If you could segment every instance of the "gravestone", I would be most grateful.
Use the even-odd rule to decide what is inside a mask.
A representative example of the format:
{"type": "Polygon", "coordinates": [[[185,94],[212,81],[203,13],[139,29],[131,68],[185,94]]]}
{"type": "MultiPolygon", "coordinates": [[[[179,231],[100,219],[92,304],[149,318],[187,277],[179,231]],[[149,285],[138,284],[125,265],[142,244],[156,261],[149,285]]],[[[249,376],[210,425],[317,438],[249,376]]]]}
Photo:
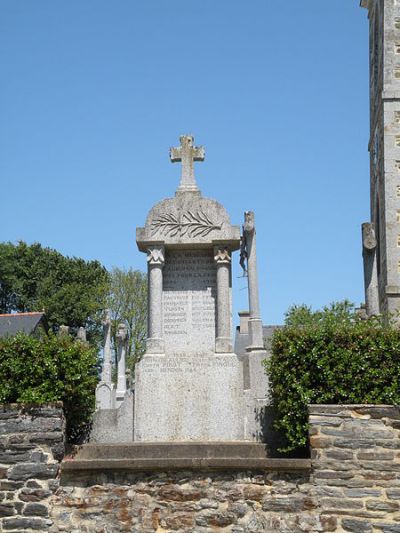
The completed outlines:
{"type": "Polygon", "coordinates": [[[204,161],[204,148],[194,146],[193,136],[181,136],[180,147],[170,149],[171,162],[182,162],[181,181],[174,197],[162,201],[154,206],[149,213],[144,228],[137,228],[137,243],[139,250],[147,254],[149,293],[148,337],[146,351],[142,359],[136,366],[134,441],[232,441],[244,439],[243,363],[233,351],[231,334],[231,254],[240,247],[240,228],[232,225],[224,207],[215,201],[203,197],[194,179],[194,161],[204,161]]]}
{"type": "Polygon", "coordinates": [[[127,326],[123,323],[119,324],[116,337],[117,343],[117,382],[116,387],[112,380],[111,316],[110,315],[108,311],[103,324],[104,339],[103,344],[103,362],[101,380],[96,388],[96,411],[93,415],[93,420],[91,432],[89,439],[91,443],[120,443],[133,442],[133,416],[134,400],[132,392],[127,388],[126,365],[126,355],[128,339],[128,333],[127,326]]]}

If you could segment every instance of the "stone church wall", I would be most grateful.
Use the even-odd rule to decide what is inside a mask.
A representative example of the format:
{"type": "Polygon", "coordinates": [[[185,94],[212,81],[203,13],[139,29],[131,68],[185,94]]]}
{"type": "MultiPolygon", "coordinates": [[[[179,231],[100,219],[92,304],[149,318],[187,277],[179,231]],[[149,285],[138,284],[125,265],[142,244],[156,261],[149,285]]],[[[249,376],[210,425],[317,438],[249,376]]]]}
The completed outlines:
{"type": "Polygon", "coordinates": [[[245,471],[215,472],[189,472],[117,473],[99,476],[95,484],[88,484],[84,474],[71,485],[61,486],[59,482],[59,462],[63,454],[65,426],[61,404],[53,404],[40,407],[23,409],[19,406],[11,405],[0,407],[0,531],[99,532],[203,532],[214,531],[238,533],[277,532],[314,532],[333,531],[400,533],[400,411],[398,407],[375,406],[310,406],[310,423],[311,468],[294,471],[257,472],[245,471]]]}

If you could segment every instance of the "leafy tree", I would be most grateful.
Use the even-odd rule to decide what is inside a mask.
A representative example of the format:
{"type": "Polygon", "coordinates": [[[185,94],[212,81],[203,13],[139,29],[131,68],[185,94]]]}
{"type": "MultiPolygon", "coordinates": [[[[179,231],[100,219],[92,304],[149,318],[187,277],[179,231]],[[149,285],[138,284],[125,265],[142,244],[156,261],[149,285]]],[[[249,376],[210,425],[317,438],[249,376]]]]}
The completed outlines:
{"type": "Polygon", "coordinates": [[[283,430],[286,440],[286,447],[282,450],[288,452],[307,445],[307,405],[312,404],[355,404],[360,403],[381,404],[400,404],[400,329],[382,318],[361,319],[349,301],[332,304],[320,311],[313,312],[306,306],[292,307],[286,315],[286,325],[275,332],[272,341],[272,356],[264,363],[271,383],[272,400],[277,412],[277,429],[283,430]]]}
{"type": "Polygon", "coordinates": [[[145,350],[145,344],[147,329],[147,278],[145,274],[137,270],[130,269],[126,270],[114,267],[111,271],[110,276],[110,291],[108,299],[108,307],[111,313],[112,327],[112,338],[114,347],[116,350],[116,334],[119,322],[126,323],[129,333],[129,341],[127,353],[128,366],[133,370],[135,363],[139,361],[145,350]]]}
{"type": "Polygon", "coordinates": [[[104,307],[108,284],[108,274],[105,268],[97,261],[87,261],[74,257],[66,257],[55,250],[43,247],[38,243],[29,245],[21,241],[15,245],[11,243],[0,243],[0,312],[5,313],[45,310],[49,325],[55,330],[62,324],[75,328],[82,326],[87,328],[89,335],[98,332],[104,307]]]}
{"type": "Polygon", "coordinates": [[[16,402],[24,404],[33,404],[57,401],[63,402],[67,425],[67,438],[72,443],[80,443],[87,435],[88,429],[95,402],[95,387],[98,381],[97,358],[96,348],[91,347],[87,344],[74,340],[69,336],[59,337],[53,334],[46,338],[40,339],[20,333],[15,336],[0,339],[0,403],[7,403],[16,402]]]}

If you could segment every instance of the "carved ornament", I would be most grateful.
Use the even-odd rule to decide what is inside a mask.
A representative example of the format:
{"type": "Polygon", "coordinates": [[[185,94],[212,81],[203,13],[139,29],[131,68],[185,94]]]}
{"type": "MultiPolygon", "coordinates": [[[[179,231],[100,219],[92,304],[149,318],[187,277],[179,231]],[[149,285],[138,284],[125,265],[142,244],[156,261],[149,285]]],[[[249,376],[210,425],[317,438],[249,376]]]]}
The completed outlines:
{"type": "Polygon", "coordinates": [[[218,247],[214,249],[214,259],[217,264],[219,263],[230,264],[231,262],[231,254],[228,248],[218,248],[218,247]]]}
{"type": "Polygon", "coordinates": [[[161,215],[153,220],[151,227],[153,236],[157,233],[163,236],[174,237],[178,235],[181,237],[186,236],[191,238],[207,236],[212,230],[221,230],[222,224],[214,223],[207,214],[200,210],[196,212],[188,211],[179,216],[172,213],[168,213],[161,215]]]}
{"type": "Polygon", "coordinates": [[[149,248],[147,254],[147,258],[148,264],[153,265],[161,265],[163,266],[165,261],[164,252],[164,247],[151,247],[153,248],[149,248]]]}

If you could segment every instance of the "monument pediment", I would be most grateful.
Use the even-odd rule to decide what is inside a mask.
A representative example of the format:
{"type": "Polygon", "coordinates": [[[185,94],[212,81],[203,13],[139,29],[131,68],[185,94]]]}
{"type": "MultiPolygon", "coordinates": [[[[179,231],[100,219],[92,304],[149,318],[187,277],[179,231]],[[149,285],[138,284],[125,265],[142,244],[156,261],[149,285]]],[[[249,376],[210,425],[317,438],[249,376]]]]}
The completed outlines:
{"type": "Polygon", "coordinates": [[[202,197],[200,192],[186,192],[178,192],[174,198],[165,199],[155,205],[148,214],[145,226],[137,229],[136,237],[138,246],[141,251],[146,251],[147,247],[156,243],[165,245],[169,247],[181,247],[197,245],[201,247],[209,247],[211,243],[228,245],[232,251],[239,248],[240,236],[240,226],[232,226],[228,214],[223,206],[215,200],[202,197]]]}

